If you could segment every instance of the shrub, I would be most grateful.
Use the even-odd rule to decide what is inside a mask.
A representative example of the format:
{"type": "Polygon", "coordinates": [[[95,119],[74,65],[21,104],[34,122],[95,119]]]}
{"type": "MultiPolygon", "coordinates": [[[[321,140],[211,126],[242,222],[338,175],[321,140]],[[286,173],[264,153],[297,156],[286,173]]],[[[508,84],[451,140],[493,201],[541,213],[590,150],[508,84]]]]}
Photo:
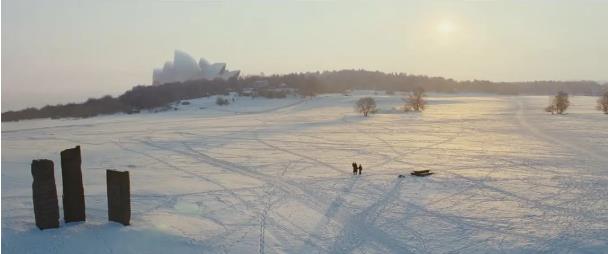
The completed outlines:
{"type": "Polygon", "coordinates": [[[367,117],[369,112],[374,112],[376,109],[376,103],[374,99],[370,97],[363,97],[358,100],[355,105],[355,109],[360,113],[363,113],[364,116],[367,117]]]}
{"type": "Polygon", "coordinates": [[[217,97],[216,102],[217,105],[222,106],[230,104],[230,102],[226,99],[222,97],[217,97]]]}
{"type": "Polygon", "coordinates": [[[415,88],[409,96],[407,100],[408,104],[403,108],[405,109],[409,107],[411,110],[418,111],[423,111],[425,108],[426,102],[423,97],[426,97],[424,89],[417,87],[419,88],[415,88]]]}
{"type": "Polygon", "coordinates": [[[605,113],[606,114],[608,114],[608,91],[607,91],[598,99],[597,104],[597,109],[605,113]]]}
{"type": "Polygon", "coordinates": [[[545,109],[546,112],[551,112],[552,114],[556,113],[559,114],[563,114],[569,106],[570,105],[569,98],[568,94],[562,91],[561,91],[551,100],[551,104],[547,107],[545,109]]]}

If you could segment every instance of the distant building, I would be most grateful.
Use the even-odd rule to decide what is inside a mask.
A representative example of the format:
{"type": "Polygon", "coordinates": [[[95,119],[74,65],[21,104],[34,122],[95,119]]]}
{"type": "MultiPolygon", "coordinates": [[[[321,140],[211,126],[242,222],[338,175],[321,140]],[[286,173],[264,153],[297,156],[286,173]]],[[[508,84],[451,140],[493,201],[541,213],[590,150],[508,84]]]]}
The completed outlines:
{"type": "Polygon", "coordinates": [[[270,98],[283,98],[289,95],[298,93],[296,88],[290,88],[287,84],[283,83],[276,85],[271,85],[268,80],[258,80],[250,83],[248,87],[242,89],[239,93],[242,96],[251,96],[256,97],[258,96],[270,98]]]}
{"type": "Polygon", "coordinates": [[[293,94],[297,93],[297,89],[288,87],[288,85],[284,83],[280,83],[277,87],[271,88],[266,89],[271,92],[288,94],[293,94]]]}
{"type": "Polygon", "coordinates": [[[254,82],[251,86],[252,88],[257,89],[262,89],[268,87],[269,87],[270,84],[268,80],[256,80],[258,81],[254,81],[254,82]]]}
{"type": "Polygon", "coordinates": [[[178,50],[174,51],[174,57],[173,62],[166,62],[162,68],[156,69],[153,72],[153,84],[155,85],[174,82],[182,82],[190,80],[195,80],[206,79],[204,80],[222,79],[226,80],[234,77],[238,77],[241,71],[227,71],[225,63],[216,63],[210,64],[203,58],[199,59],[198,65],[195,59],[186,53],[178,50]]]}
{"type": "Polygon", "coordinates": [[[241,96],[255,96],[256,94],[254,89],[252,88],[244,88],[240,93],[241,96]]]}

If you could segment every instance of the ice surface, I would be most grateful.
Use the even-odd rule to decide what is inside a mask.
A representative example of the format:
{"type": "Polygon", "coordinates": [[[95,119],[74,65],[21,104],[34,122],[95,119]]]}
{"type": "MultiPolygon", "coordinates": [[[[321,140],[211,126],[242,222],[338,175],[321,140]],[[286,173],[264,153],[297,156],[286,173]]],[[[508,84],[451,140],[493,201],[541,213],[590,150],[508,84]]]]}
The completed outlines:
{"type": "MultiPolygon", "coordinates": [[[[2,124],[2,253],[455,253],[607,253],[608,247],[608,117],[593,109],[596,97],[571,97],[572,105],[567,115],[553,115],[543,112],[548,97],[509,97],[474,95],[430,95],[428,109],[423,113],[401,113],[396,110],[401,104],[400,96],[357,92],[353,96],[324,95],[311,99],[254,99],[241,97],[229,106],[216,106],[214,97],[192,100],[190,105],[180,105],[178,111],[107,116],[76,120],[36,120],[2,124]],[[82,145],[87,222],[63,224],[57,229],[39,231],[34,224],[29,166],[32,159],[47,158],[59,163],[59,150],[82,145]],[[127,227],[107,221],[105,169],[130,170],[131,179],[132,225],[127,227]],[[381,113],[365,118],[353,112],[354,103],[360,96],[372,96],[377,100],[381,113]],[[424,178],[396,176],[420,169],[430,169],[437,174],[424,178]],[[363,176],[351,176],[353,160],[363,164],[363,176]]],[[[56,169],[57,189],[61,193],[60,169],[56,169]]]]}

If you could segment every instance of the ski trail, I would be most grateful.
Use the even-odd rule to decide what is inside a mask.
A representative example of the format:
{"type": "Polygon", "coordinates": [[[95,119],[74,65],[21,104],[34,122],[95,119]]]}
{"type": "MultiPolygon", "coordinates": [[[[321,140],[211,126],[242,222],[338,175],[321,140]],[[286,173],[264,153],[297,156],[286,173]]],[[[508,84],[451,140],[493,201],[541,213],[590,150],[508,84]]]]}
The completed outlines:
{"type": "Polygon", "coordinates": [[[303,103],[307,101],[306,99],[302,99],[295,102],[289,104],[276,107],[262,110],[254,111],[233,111],[225,109],[215,108],[210,108],[210,109],[221,112],[227,112],[234,113],[238,115],[248,115],[261,114],[270,113],[295,106],[296,106],[303,103]]]}
{"type": "Polygon", "coordinates": [[[401,179],[394,180],[391,188],[384,196],[374,203],[366,208],[361,212],[349,218],[343,228],[333,246],[329,248],[331,253],[350,253],[362,245],[368,240],[377,242],[388,248],[393,253],[412,253],[412,247],[400,241],[395,240],[386,233],[380,230],[374,226],[376,219],[381,216],[382,210],[393,202],[399,195],[401,187],[401,179]]]}
{"type": "MultiPolygon", "coordinates": [[[[435,148],[444,144],[451,143],[462,135],[464,131],[464,122],[462,119],[462,115],[459,115],[459,121],[460,127],[459,131],[454,133],[450,136],[442,140],[437,142],[433,142],[424,146],[416,148],[410,151],[398,151],[393,144],[382,138],[372,132],[363,129],[357,125],[350,121],[347,121],[343,115],[342,121],[347,124],[354,127],[358,133],[363,134],[378,140],[384,144],[395,154],[388,160],[381,162],[375,164],[371,166],[372,168],[379,167],[383,166],[389,163],[396,161],[400,158],[404,156],[411,156],[423,151],[435,148]]],[[[411,162],[398,161],[401,163],[406,163],[411,165],[411,162]]],[[[444,150],[446,149],[440,148],[436,148],[440,150],[444,150]]]]}
{"type": "Polygon", "coordinates": [[[271,195],[274,190],[273,186],[271,186],[272,190],[266,190],[265,193],[265,204],[262,212],[260,216],[260,225],[259,242],[258,253],[261,254],[265,253],[265,235],[266,223],[266,219],[268,215],[268,212],[272,206],[270,198],[271,198],[271,195]]]}
{"type": "Polygon", "coordinates": [[[298,153],[273,145],[261,139],[257,138],[256,140],[261,143],[273,149],[289,154],[302,158],[307,160],[312,161],[324,166],[337,172],[341,174],[345,174],[345,171],[341,170],[334,166],[328,163],[326,163],[312,157],[298,153]]]}
{"type": "Polygon", "coordinates": [[[543,132],[536,127],[531,124],[526,118],[524,112],[524,105],[520,98],[518,101],[518,110],[516,114],[517,119],[520,125],[526,129],[529,133],[545,141],[558,145],[569,148],[574,151],[578,152],[579,154],[587,156],[601,162],[608,163],[608,159],[606,156],[602,156],[584,147],[579,146],[543,132]]]}
{"type": "MultiPolygon", "coordinates": [[[[256,179],[268,184],[273,185],[297,200],[308,207],[322,214],[329,212],[334,215],[328,219],[344,225],[350,224],[347,218],[354,216],[351,213],[343,209],[337,209],[335,205],[325,209],[324,199],[313,191],[305,188],[299,184],[291,183],[275,177],[257,172],[246,167],[227,161],[210,156],[194,149],[184,143],[182,144],[194,154],[187,153],[179,151],[173,149],[165,148],[166,150],[197,158],[202,162],[227,170],[256,179]]],[[[404,245],[399,240],[395,239],[372,224],[369,224],[365,227],[375,235],[373,239],[377,242],[392,249],[398,245],[402,250],[404,245]]],[[[154,145],[149,142],[144,142],[148,145],[158,148],[163,149],[163,147],[154,145]]],[[[352,180],[351,189],[354,184],[352,180]]],[[[246,200],[242,202],[248,203],[246,200]]]]}

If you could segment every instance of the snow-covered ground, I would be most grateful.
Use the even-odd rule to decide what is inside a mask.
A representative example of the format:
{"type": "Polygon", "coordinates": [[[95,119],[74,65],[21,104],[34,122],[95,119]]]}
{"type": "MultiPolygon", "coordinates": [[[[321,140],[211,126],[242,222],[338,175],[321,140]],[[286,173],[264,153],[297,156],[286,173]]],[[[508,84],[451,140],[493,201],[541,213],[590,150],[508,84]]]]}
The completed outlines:
{"type": "Polygon", "coordinates": [[[361,91],[352,96],[324,95],[311,99],[260,99],[240,98],[230,106],[216,107],[214,98],[192,100],[190,105],[181,105],[177,111],[107,116],[76,120],[37,120],[2,124],[2,253],[497,253],[608,253],[608,117],[593,109],[596,97],[571,97],[572,105],[567,115],[553,115],[543,112],[548,97],[509,97],[474,95],[431,95],[427,112],[402,114],[390,109],[401,105],[400,95],[369,94],[378,101],[381,113],[365,118],[353,112],[354,101],[365,94],[361,91]],[[54,160],[58,192],[61,197],[59,150],[82,145],[87,222],[63,224],[57,229],[40,231],[35,226],[32,206],[30,165],[31,159],[46,158],[54,160]],[[105,170],[110,168],[131,171],[132,226],[126,227],[107,221],[105,170]],[[424,178],[396,176],[416,169],[431,169],[437,174],[424,178]],[[353,160],[363,164],[363,176],[351,176],[353,160]]]}

